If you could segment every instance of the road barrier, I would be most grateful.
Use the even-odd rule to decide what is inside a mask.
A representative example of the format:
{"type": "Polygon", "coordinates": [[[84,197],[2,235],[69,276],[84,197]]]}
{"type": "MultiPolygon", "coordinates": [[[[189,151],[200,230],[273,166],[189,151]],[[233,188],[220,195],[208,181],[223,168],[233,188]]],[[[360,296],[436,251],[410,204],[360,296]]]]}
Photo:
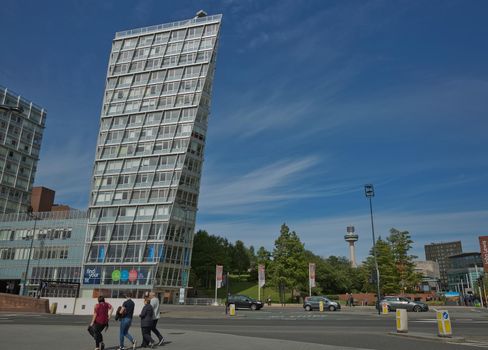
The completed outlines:
{"type": "Polygon", "coordinates": [[[382,306],[382,314],[387,314],[389,313],[388,306],[386,303],[383,303],[382,306]]]}
{"type": "Polygon", "coordinates": [[[440,337],[452,337],[452,331],[451,322],[449,314],[447,310],[437,310],[437,311],[438,335],[440,337]]]}
{"type": "Polygon", "coordinates": [[[59,303],[55,302],[51,304],[50,309],[50,313],[52,314],[56,314],[58,304],[59,303]]]}
{"type": "Polygon", "coordinates": [[[324,302],[321,300],[319,303],[319,308],[320,312],[323,312],[324,310],[324,302]]]}
{"type": "Polygon", "coordinates": [[[397,333],[408,333],[408,319],[407,310],[403,309],[397,309],[396,312],[396,325],[397,333]]]}
{"type": "Polygon", "coordinates": [[[229,307],[229,315],[231,316],[235,316],[236,312],[236,309],[235,304],[230,304],[229,307]]]}

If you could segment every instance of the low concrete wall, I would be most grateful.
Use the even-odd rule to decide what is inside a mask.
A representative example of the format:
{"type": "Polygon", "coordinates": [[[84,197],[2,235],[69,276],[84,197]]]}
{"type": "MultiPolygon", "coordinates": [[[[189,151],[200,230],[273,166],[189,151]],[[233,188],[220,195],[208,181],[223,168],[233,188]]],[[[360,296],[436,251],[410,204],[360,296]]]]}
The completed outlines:
{"type": "MultiPolygon", "coordinates": [[[[352,293],[354,299],[355,305],[365,305],[374,306],[376,302],[376,294],[372,293],[352,293]]],[[[412,300],[419,299],[424,302],[425,302],[428,297],[433,297],[433,293],[417,293],[415,294],[402,294],[402,296],[409,298],[412,300]]],[[[338,298],[342,301],[347,301],[348,297],[346,294],[341,294],[338,298]]],[[[389,294],[392,295],[398,295],[396,294],[389,294]]]]}
{"type": "Polygon", "coordinates": [[[49,305],[46,300],[4,293],[0,293],[0,311],[15,312],[22,312],[45,313],[49,313],[49,305]]]}
{"type": "MultiPolygon", "coordinates": [[[[97,299],[91,298],[46,298],[51,306],[54,303],[58,303],[57,310],[57,314],[65,314],[88,315],[93,315],[95,305],[98,303],[97,299]]],[[[117,308],[122,305],[125,299],[119,298],[120,299],[112,298],[106,298],[105,300],[113,306],[114,310],[113,317],[117,308]]],[[[133,299],[135,304],[135,308],[134,315],[138,315],[142,309],[144,304],[144,299],[133,299]]]]}

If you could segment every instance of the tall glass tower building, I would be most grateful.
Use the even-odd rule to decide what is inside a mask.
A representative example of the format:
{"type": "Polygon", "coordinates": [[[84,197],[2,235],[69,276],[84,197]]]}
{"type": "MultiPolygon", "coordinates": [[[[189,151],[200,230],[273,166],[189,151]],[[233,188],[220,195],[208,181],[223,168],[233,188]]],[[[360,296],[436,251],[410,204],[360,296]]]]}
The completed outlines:
{"type": "Polygon", "coordinates": [[[149,289],[157,290],[167,302],[173,302],[182,288],[186,288],[188,283],[195,218],[196,214],[216,55],[221,19],[221,15],[208,16],[201,10],[195,18],[187,20],[115,33],[110,56],[93,177],[83,272],[83,296],[91,296],[101,292],[106,296],[118,297],[122,292],[129,290],[137,296],[149,289]]]}
{"type": "Polygon", "coordinates": [[[25,213],[30,206],[31,192],[39,158],[41,142],[46,120],[46,110],[7,88],[0,86],[0,213],[25,213]]]}

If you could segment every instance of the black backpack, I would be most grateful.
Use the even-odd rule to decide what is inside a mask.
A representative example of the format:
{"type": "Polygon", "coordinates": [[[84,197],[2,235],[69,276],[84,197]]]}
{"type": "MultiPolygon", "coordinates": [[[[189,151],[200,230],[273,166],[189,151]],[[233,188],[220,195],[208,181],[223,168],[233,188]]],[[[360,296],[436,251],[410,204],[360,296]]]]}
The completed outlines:
{"type": "Polygon", "coordinates": [[[115,320],[119,320],[125,317],[125,308],[124,310],[122,306],[119,306],[116,311],[115,318],[115,320]]]}

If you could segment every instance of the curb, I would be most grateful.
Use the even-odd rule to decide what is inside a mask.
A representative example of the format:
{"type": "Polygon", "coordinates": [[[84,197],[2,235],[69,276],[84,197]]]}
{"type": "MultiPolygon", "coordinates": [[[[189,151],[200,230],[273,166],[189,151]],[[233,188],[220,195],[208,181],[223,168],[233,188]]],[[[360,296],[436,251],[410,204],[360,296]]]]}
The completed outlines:
{"type": "Polygon", "coordinates": [[[418,339],[428,340],[441,342],[460,343],[467,341],[464,337],[457,336],[449,337],[442,337],[435,335],[434,335],[427,333],[416,333],[418,332],[410,333],[406,333],[390,332],[387,334],[391,335],[403,337],[408,337],[418,339]]]}

